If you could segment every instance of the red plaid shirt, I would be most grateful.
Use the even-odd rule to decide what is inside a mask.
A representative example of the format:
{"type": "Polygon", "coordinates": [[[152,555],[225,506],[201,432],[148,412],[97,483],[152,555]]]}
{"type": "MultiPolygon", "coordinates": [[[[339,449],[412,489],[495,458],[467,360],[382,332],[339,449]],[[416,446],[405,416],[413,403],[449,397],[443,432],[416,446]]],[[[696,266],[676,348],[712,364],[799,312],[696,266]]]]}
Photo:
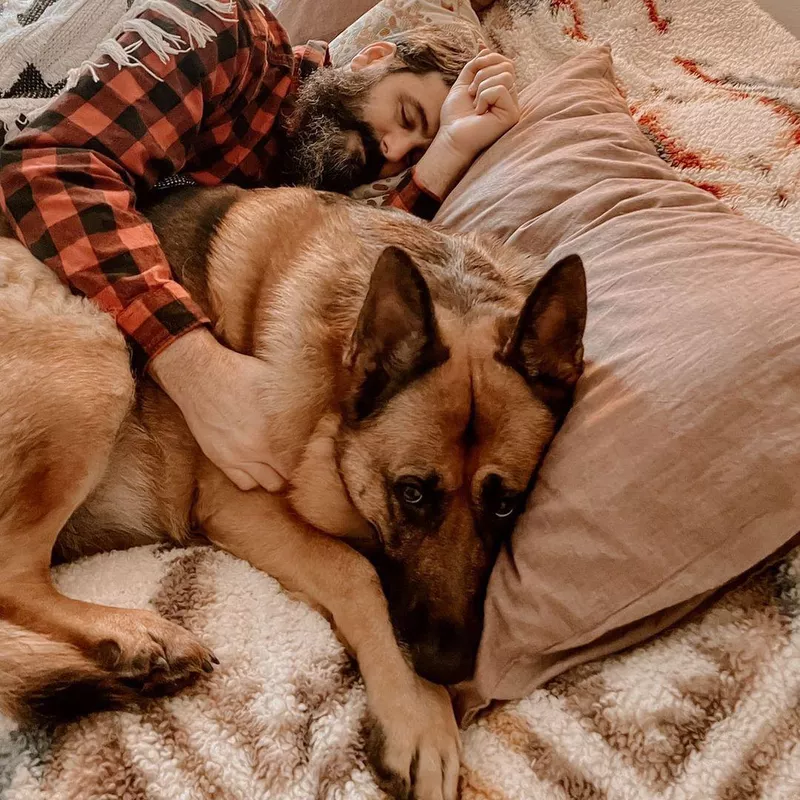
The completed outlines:
{"type": "MultiPolygon", "coordinates": [[[[202,310],[174,279],[151,224],[136,210],[136,196],[176,173],[189,176],[202,186],[230,182],[245,186],[276,185],[278,151],[274,131],[280,109],[291,102],[301,80],[311,71],[329,63],[326,45],[314,42],[293,50],[283,28],[270,13],[247,0],[237,0],[225,20],[187,0],[171,1],[205,23],[217,34],[207,45],[170,57],[165,63],[142,41],[134,52],[143,66],[101,68],[99,81],[85,74],[74,88],[57,97],[20,135],[0,149],[0,203],[20,240],[74,289],[113,315],[132,347],[134,364],[139,368],[183,333],[208,322],[202,310]]],[[[431,218],[439,202],[415,183],[412,173],[395,191],[388,204],[431,218]]],[[[182,33],[170,19],[151,9],[140,14],[172,33],[182,33]]],[[[124,47],[137,41],[136,34],[126,33],[118,40],[124,47]]]]}

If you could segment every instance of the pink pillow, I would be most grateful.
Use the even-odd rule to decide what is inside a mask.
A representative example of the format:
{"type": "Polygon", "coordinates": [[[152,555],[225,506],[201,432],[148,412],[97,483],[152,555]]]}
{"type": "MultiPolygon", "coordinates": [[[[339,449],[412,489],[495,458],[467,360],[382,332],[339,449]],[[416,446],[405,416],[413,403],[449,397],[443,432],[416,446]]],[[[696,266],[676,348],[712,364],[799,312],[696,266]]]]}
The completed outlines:
{"type": "Polygon", "coordinates": [[[739,216],[711,195],[676,178],[632,120],[615,83],[609,47],[586,50],[522,92],[523,120],[483,155],[445,203],[434,222],[445,227],[493,232],[549,263],[578,252],[586,265],[589,287],[589,319],[585,337],[587,369],[579,384],[576,404],[547,456],[528,510],[493,572],[487,597],[485,626],[475,678],[460,694],[462,709],[472,712],[492,699],[518,698],[570,666],[643,640],[667,626],[789,541],[800,527],[800,247],[773,231],[739,216]]]}

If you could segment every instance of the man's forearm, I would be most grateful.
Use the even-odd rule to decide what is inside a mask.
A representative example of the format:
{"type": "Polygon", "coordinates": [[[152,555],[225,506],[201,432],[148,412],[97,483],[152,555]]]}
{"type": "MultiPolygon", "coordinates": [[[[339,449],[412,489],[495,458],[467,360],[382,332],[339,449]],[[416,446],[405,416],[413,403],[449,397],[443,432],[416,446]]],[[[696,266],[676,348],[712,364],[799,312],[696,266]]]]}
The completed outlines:
{"type": "Polygon", "coordinates": [[[148,372],[167,394],[179,404],[184,395],[188,396],[203,376],[211,367],[220,345],[211,332],[205,326],[188,332],[173,341],[170,345],[152,358],[148,365],[148,372]]]}
{"type": "MultiPolygon", "coordinates": [[[[122,33],[118,42],[123,49],[136,41],[136,59],[142,66],[107,67],[81,77],[75,87],[60,94],[23,132],[0,149],[0,209],[4,210],[16,236],[75,291],[86,296],[115,319],[131,345],[134,366],[138,369],[188,331],[208,323],[204,312],[173,278],[166,256],[149,221],[137,210],[135,192],[154,185],[158,179],[182,171],[208,105],[215,107],[220,97],[232,100],[228,62],[223,65],[217,46],[224,33],[225,41],[238,41],[239,22],[198,9],[198,18],[218,34],[202,48],[188,48],[165,60],[133,32],[122,33]],[[163,97],[175,98],[167,112],[163,108],[163,97]]],[[[159,9],[145,9],[137,18],[170,31],[173,21],[159,9]]]]}
{"type": "Polygon", "coordinates": [[[450,192],[466,172],[473,160],[457,152],[445,141],[435,139],[414,168],[414,176],[417,183],[428,192],[441,200],[445,199],[450,192]]]}
{"type": "Polygon", "coordinates": [[[386,205],[404,210],[426,220],[433,219],[444,199],[470,166],[472,159],[454,151],[444,142],[435,140],[407,178],[383,200],[386,205]]]}
{"type": "Polygon", "coordinates": [[[205,314],[183,287],[173,280],[167,259],[149,222],[136,210],[132,190],[126,185],[122,170],[92,151],[66,146],[45,146],[49,134],[33,129],[0,150],[0,208],[13,234],[75,291],[87,297],[113,317],[131,345],[134,367],[139,371],[149,359],[187,331],[207,323],[205,314]]]}

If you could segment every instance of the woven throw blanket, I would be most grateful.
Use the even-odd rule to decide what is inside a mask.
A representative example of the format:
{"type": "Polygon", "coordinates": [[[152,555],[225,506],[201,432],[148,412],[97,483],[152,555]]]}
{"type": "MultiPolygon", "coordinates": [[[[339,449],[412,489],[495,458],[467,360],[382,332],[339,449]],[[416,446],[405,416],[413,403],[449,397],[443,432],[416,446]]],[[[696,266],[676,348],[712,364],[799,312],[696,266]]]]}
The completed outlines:
{"type": "MultiPolygon", "coordinates": [[[[362,723],[366,706],[362,681],[321,616],[286,595],[274,580],[223,553],[207,549],[144,548],[94,557],[56,570],[59,587],[70,596],[119,606],[152,608],[200,635],[223,661],[209,680],[173,698],[152,702],[136,712],[98,714],[67,726],[23,730],[0,718],[0,799],[5,800],[223,800],[380,798],[363,759],[362,723]]],[[[462,797],[472,800],[797,800],[800,786],[800,551],[795,553],[651,644],[571,671],[520,701],[495,708],[463,733],[462,797]]],[[[800,239],[800,45],[747,0],[499,0],[483,17],[487,34],[516,58],[522,82],[536,77],[588,44],[610,40],[625,92],[639,122],[684,177],[705,185],[743,212],[800,239]]],[[[8,31],[19,33],[25,13],[42,23],[59,8],[92,3],[102,32],[90,44],[71,34],[34,66],[48,87],[68,78],[69,70],[96,59],[98,45],[129,10],[124,0],[6,0],[0,23],[0,79],[26,68],[19,59],[9,68],[8,31]],[[117,16],[110,20],[103,9],[114,6],[117,16]]],[[[22,83],[17,110],[42,103],[22,83]]]]}

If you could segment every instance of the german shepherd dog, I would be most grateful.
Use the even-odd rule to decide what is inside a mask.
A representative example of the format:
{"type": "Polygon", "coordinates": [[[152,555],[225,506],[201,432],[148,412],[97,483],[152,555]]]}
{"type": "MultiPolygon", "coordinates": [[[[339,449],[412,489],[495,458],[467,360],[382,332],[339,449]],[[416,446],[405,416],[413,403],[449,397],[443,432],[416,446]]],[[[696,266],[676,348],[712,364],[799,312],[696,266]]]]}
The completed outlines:
{"type": "Polygon", "coordinates": [[[0,709],[19,718],[70,714],[129,702],[135,696],[173,691],[212,668],[213,654],[188,631],[148,611],[104,607],[63,597],[50,582],[51,562],[106,550],[163,541],[184,543],[196,533],[269,574],[325,613],[361,668],[371,714],[370,754],[380,781],[395,796],[450,800],[458,793],[459,733],[446,687],[471,675],[482,626],[482,606],[489,572],[525,503],[544,453],[569,408],[583,364],[586,289],[583,265],[576,255],[563,259],[537,281],[537,265],[513,249],[474,235],[447,235],[401,212],[369,208],[339,196],[302,189],[244,190],[222,187],[175,191],[148,211],[176,274],[207,312],[222,343],[266,362],[262,414],[291,468],[288,488],[280,494],[240,490],[204,457],[172,401],[148,378],[133,380],[125,341],[110,318],[70,292],[5,229],[0,251],[0,709]]]}

